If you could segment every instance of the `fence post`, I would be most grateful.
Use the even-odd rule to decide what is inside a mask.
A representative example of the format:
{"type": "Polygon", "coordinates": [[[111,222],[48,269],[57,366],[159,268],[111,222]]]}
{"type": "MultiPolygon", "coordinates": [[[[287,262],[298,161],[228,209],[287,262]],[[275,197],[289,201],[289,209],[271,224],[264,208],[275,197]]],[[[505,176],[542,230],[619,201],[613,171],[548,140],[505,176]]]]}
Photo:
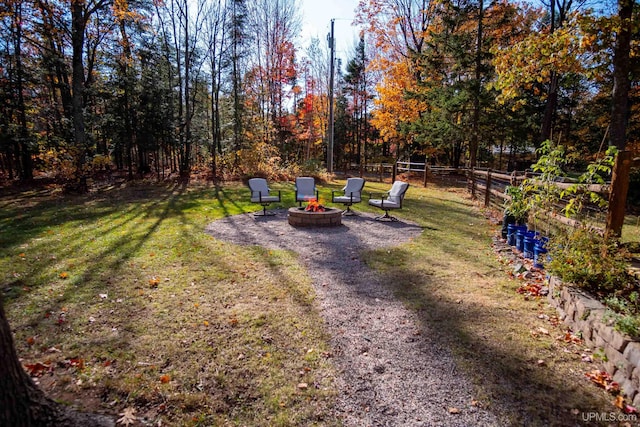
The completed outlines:
{"type": "Polygon", "coordinates": [[[425,188],[427,187],[428,173],[428,166],[425,160],[424,171],[424,180],[423,184],[425,188]]]}
{"type": "Polygon", "coordinates": [[[476,189],[475,169],[476,168],[473,168],[470,170],[471,182],[471,195],[474,200],[476,197],[475,191],[476,189]]]}
{"type": "Polygon", "coordinates": [[[395,182],[397,173],[397,161],[393,163],[392,174],[392,183],[395,182]]]}
{"type": "Polygon", "coordinates": [[[611,189],[609,195],[609,206],[606,221],[605,234],[620,237],[624,221],[627,194],[629,187],[629,178],[632,161],[631,160],[631,152],[627,151],[620,151],[616,157],[612,173],[611,189]]]}
{"type": "Polygon", "coordinates": [[[491,169],[487,169],[487,175],[485,193],[484,207],[489,207],[491,199],[491,180],[492,182],[491,173],[491,169]]]}

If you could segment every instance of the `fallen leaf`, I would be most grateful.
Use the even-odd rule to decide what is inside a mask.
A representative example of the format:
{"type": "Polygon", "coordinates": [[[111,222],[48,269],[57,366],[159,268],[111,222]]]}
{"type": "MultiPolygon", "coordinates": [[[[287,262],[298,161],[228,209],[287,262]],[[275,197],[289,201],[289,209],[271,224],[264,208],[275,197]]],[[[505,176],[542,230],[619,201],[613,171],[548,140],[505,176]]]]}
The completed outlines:
{"type": "Polygon", "coordinates": [[[169,380],[171,379],[169,375],[165,374],[166,375],[162,375],[160,378],[161,383],[165,384],[171,381],[169,380]]]}
{"type": "Polygon", "coordinates": [[[119,414],[122,417],[116,421],[118,422],[116,423],[121,424],[128,426],[133,425],[136,421],[137,419],[135,415],[135,408],[131,407],[127,407],[123,412],[119,414]]]}
{"type": "Polygon", "coordinates": [[[620,395],[617,395],[615,399],[614,404],[617,408],[622,409],[624,408],[624,396],[620,395]]]}
{"type": "Polygon", "coordinates": [[[607,391],[612,394],[616,394],[620,392],[620,385],[612,379],[611,375],[604,371],[595,369],[591,371],[584,374],[593,382],[607,391]]]}
{"type": "Polygon", "coordinates": [[[26,364],[24,365],[27,370],[28,371],[30,376],[34,377],[38,377],[44,374],[45,372],[54,370],[51,364],[46,364],[39,362],[38,362],[34,364],[26,364]]]}
{"type": "Polygon", "coordinates": [[[298,389],[304,390],[308,388],[308,384],[303,382],[304,383],[299,383],[297,386],[298,389]]]}
{"type": "Polygon", "coordinates": [[[73,358],[68,360],[69,364],[69,365],[75,367],[79,370],[82,370],[84,367],[84,360],[80,358],[73,358]]]}
{"type": "Polygon", "coordinates": [[[26,341],[29,346],[32,346],[35,342],[35,337],[28,337],[26,341]]]}
{"type": "Polygon", "coordinates": [[[63,279],[67,279],[69,276],[68,272],[61,272],[59,275],[60,278],[63,279]]]}
{"type": "Polygon", "coordinates": [[[583,340],[578,336],[569,331],[567,331],[563,337],[560,337],[557,339],[565,341],[567,343],[571,343],[580,344],[583,340]]]}
{"type": "Polygon", "coordinates": [[[159,286],[160,281],[158,278],[154,277],[153,276],[150,280],[149,278],[149,285],[151,288],[155,288],[159,286]]]}
{"type": "Polygon", "coordinates": [[[106,299],[108,298],[108,294],[106,293],[100,293],[99,296],[101,299],[106,299]]]}
{"type": "Polygon", "coordinates": [[[455,407],[449,407],[448,410],[449,413],[452,414],[459,414],[461,412],[460,409],[459,409],[455,407]]]}

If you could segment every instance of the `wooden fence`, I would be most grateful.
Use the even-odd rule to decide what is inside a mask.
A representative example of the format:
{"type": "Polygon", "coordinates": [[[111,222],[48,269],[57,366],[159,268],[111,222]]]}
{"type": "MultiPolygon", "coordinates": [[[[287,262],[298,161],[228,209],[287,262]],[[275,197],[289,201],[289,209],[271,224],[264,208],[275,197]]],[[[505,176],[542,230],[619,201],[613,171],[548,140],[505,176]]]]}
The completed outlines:
{"type": "MultiPolygon", "coordinates": [[[[403,172],[422,174],[423,184],[426,188],[429,175],[442,174],[467,174],[469,189],[473,197],[482,198],[485,206],[501,209],[505,202],[509,197],[505,191],[507,185],[517,186],[526,178],[535,175],[522,172],[514,172],[510,173],[488,169],[470,169],[435,166],[426,163],[398,161],[394,163],[383,163],[367,164],[360,167],[361,173],[365,172],[377,174],[381,183],[387,174],[391,173],[391,178],[394,182],[398,174],[403,172]]],[[[608,211],[599,213],[606,213],[605,230],[619,236],[624,222],[627,192],[629,187],[629,177],[631,168],[640,167],[640,158],[633,158],[631,153],[627,151],[622,151],[617,154],[610,185],[585,185],[584,190],[599,193],[609,201],[608,211]]],[[[573,226],[579,225],[578,221],[559,215],[552,214],[559,222],[573,226]]],[[[566,189],[576,183],[556,182],[557,187],[566,189]]],[[[555,209],[558,213],[565,207],[566,201],[561,200],[555,209]]],[[[355,170],[355,165],[345,165],[345,175],[349,166],[355,170]]]]}
{"type": "MultiPolygon", "coordinates": [[[[380,183],[387,177],[391,177],[392,182],[396,180],[398,174],[404,173],[417,174],[421,176],[423,184],[426,188],[429,176],[438,175],[450,175],[454,174],[465,175],[467,168],[457,168],[431,165],[423,162],[413,162],[399,161],[395,163],[375,163],[367,164],[362,166],[362,172],[364,172],[378,176],[380,183]]],[[[355,164],[350,164],[349,169],[358,171],[359,165],[355,164]]],[[[348,172],[345,168],[345,174],[348,172]]]]}
{"type": "MultiPolygon", "coordinates": [[[[468,184],[471,195],[475,198],[484,201],[484,206],[499,210],[503,210],[504,203],[512,198],[506,192],[506,186],[517,186],[521,184],[523,180],[528,178],[535,179],[536,174],[529,172],[521,172],[515,171],[510,173],[499,171],[474,169],[468,172],[468,184]]],[[[580,225],[580,221],[555,213],[563,211],[569,201],[565,199],[561,199],[553,207],[553,212],[546,213],[556,221],[569,226],[574,227],[580,225]]],[[[582,185],[580,190],[598,193],[608,199],[610,185],[582,185]]],[[[606,212],[599,209],[593,205],[588,205],[585,212],[588,218],[604,222],[604,216],[606,212]]],[[[554,182],[551,184],[560,189],[567,189],[577,183],[570,182],[554,182]]],[[[598,232],[604,232],[604,228],[599,230],[595,228],[598,232]]]]}
{"type": "MultiPolygon", "coordinates": [[[[640,167],[640,158],[633,158],[630,151],[622,151],[617,154],[613,169],[611,183],[606,185],[583,185],[583,190],[599,193],[609,201],[607,211],[599,213],[606,213],[605,226],[601,231],[620,236],[626,211],[626,199],[629,187],[630,169],[640,167]]],[[[519,185],[529,174],[522,172],[514,172],[509,174],[498,171],[473,169],[468,174],[470,191],[473,197],[484,197],[484,206],[489,207],[502,208],[504,201],[510,198],[505,192],[506,185],[519,185]]],[[[577,221],[560,215],[549,214],[560,222],[572,226],[581,224],[577,221]]],[[[553,184],[562,189],[566,189],[576,183],[557,182],[553,184]]],[[[566,200],[561,200],[556,207],[555,211],[560,212],[566,204],[566,200]]],[[[534,177],[533,173],[529,176],[534,177]]]]}

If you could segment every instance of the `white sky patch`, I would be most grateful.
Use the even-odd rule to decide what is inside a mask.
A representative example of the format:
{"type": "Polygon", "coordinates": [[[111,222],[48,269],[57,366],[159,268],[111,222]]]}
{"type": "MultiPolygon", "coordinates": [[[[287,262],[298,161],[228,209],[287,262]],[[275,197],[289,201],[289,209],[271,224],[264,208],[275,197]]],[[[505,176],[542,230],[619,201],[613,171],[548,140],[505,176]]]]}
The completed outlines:
{"type": "Polygon", "coordinates": [[[358,4],[358,0],[299,0],[302,17],[301,47],[303,51],[309,46],[309,40],[313,37],[318,37],[324,49],[328,46],[327,41],[327,36],[330,32],[330,27],[331,19],[335,19],[334,30],[334,35],[336,39],[336,57],[343,59],[343,67],[351,56],[354,49],[358,41],[358,29],[351,24],[355,16],[355,10],[358,4]]]}

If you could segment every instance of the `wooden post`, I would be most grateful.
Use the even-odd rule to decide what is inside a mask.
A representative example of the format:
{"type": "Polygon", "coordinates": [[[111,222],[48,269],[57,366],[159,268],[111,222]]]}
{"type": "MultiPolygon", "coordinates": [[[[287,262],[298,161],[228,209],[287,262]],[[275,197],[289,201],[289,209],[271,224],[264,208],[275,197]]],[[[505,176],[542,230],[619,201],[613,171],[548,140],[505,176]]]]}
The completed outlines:
{"type": "Polygon", "coordinates": [[[626,200],[629,187],[629,180],[631,165],[632,165],[631,152],[627,151],[620,151],[617,155],[613,169],[611,187],[609,197],[609,206],[606,221],[605,234],[609,236],[620,237],[624,221],[626,205],[626,200]]]}
{"type": "Polygon", "coordinates": [[[383,177],[384,167],[382,163],[380,163],[379,166],[379,182],[383,182],[383,177]]]}
{"type": "Polygon", "coordinates": [[[395,182],[397,173],[397,162],[398,161],[394,162],[392,172],[392,183],[395,182]]]}
{"type": "Polygon", "coordinates": [[[476,189],[475,169],[476,168],[473,168],[470,170],[471,182],[471,195],[474,200],[476,197],[475,191],[476,189]]]}
{"type": "Polygon", "coordinates": [[[491,199],[491,179],[492,181],[491,174],[491,169],[488,169],[487,172],[485,195],[484,205],[485,207],[489,207],[491,199]]]}
{"type": "Polygon", "coordinates": [[[428,173],[428,166],[425,160],[424,171],[424,180],[423,184],[425,188],[427,187],[428,173]]]}

